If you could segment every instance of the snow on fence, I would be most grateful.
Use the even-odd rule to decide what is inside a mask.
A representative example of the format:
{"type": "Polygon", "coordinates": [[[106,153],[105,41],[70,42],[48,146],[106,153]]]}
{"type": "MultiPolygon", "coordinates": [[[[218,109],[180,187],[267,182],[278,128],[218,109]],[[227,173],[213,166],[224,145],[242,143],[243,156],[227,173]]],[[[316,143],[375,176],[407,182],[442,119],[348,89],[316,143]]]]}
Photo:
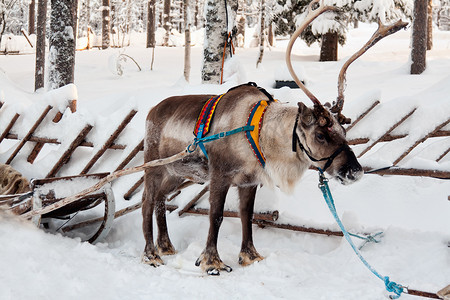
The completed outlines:
{"type": "MultiPolygon", "coordinates": [[[[60,176],[90,174],[94,172],[113,172],[129,166],[135,166],[143,163],[143,124],[129,125],[136,115],[142,114],[141,119],[145,119],[146,112],[139,112],[134,107],[123,108],[101,121],[76,111],[74,101],[55,101],[49,104],[34,103],[22,109],[7,103],[0,104],[0,162],[10,164],[29,178],[35,177],[48,178],[60,176]]],[[[450,118],[444,113],[440,115],[433,111],[433,119],[428,118],[430,111],[412,101],[405,105],[382,103],[375,100],[352,106],[347,113],[355,121],[347,127],[347,136],[366,172],[385,175],[425,176],[450,180],[450,163],[448,159],[450,148],[450,118]],[[418,124],[419,130],[412,124],[418,124]]],[[[129,180],[123,197],[128,200],[144,182],[142,175],[129,180]]],[[[255,222],[265,226],[278,217],[276,211],[255,216],[255,222]]],[[[195,207],[196,202],[201,196],[193,199],[180,213],[191,213],[204,214],[208,212],[195,207]]],[[[229,216],[234,216],[233,212],[229,212],[229,216]]]]}

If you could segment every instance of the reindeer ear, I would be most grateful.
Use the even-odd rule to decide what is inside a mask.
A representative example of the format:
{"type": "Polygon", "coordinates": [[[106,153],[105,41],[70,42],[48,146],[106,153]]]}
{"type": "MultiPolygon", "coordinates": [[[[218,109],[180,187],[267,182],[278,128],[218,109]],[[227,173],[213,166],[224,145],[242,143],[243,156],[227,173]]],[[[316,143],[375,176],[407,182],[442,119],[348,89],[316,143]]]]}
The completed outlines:
{"type": "Polygon", "coordinates": [[[313,124],[314,122],[314,117],[311,109],[307,107],[304,103],[298,101],[299,113],[301,121],[304,125],[305,126],[309,126],[313,124]]]}

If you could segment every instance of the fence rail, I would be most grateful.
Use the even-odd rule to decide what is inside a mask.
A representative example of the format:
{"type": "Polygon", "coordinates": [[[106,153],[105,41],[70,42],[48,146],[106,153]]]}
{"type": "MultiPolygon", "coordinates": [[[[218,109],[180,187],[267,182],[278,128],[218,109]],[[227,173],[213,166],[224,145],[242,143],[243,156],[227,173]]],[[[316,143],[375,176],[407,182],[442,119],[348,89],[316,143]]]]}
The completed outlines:
{"type": "MultiPolygon", "coordinates": [[[[128,145],[119,143],[118,138],[123,135],[125,130],[135,116],[140,113],[133,108],[123,114],[123,118],[115,128],[96,128],[97,131],[112,131],[109,137],[102,143],[98,145],[89,138],[96,126],[86,122],[85,126],[80,129],[70,129],[79,131],[70,135],[74,137],[68,144],[65,140],[65,150],[60,155],[55,164],[46,171],[46,178],[55,177],[67,164],[81,164],[70,159],[78,148],[90,149],[90,157],[79,174],[88,174],[100,159],[104,160],[113,159],[108,157],[106,150],[125,151],[129,152],[120,162],[115,161],[112,165],[118,165],[115,169],[107,170],[111,172],[123,169],[143,150],[143,136],[140,137],[140,142],[135,145],[128,145]]],[[[37,133],[38,129],[45,132],[45,128],[50,126],[59,127],[63,113],[49,105],[41,108],[39,116],[29,128],[24,128],[23,122],[17,122],[23,117],[18,113],[9,113],[9,118],[0,129],[0,145],[7,140],[15,140],[20,141],[13,150],[3,162],[7,164],[13,163],[20,152],[29,151],[25,144],[34,143],[31,151],[26,155],[28,163],[32,165],[38,157],[45,159],[45,154],[41,154],[41,150],[45,144],[64,146],[60,136],[47,136],[37,133]]],[[[366,171],[382,175],[392,175],[423,176],[446,179],[450,179],[450,170],[429,170],[417,168],[403,168],[398,166],[417,146],[430,139],[450,137],[450,118],[437,126],[427,134],[413,142],[403,153],[397,157],[390,168],[375,170],[366,166],[366,171]]],[[[353,138],[349,141],[349,145],[358,145],[362,150],[358,154],[359,158],[366,156],[376,146],[383,143],[388,143],[402,139],[407,138],[408,134],[396,134],[395,130],[416,113],[416,108],[406,110],[401,119],[393,124],[388,130],[378,138],[374,140],[365,137],[353,138]]],[[[370,107],[358,113],[353,123],[346,128],[348,132],[359,126],[363,120],[378,110],[383,109],[383,104],[375,100],[370,107]]],[[[132,183],[128,190],[124,195],[124,199],[129,199],[133,194],[143,183],[143,177],[140,177],[136,182],[132,183]]],[[[450,146],[441,151],[434,161],[439,163],[450,153],[450,146]]],[[[4,113],[7,103],[0,103],[0,118],[4,118],[4,113]]],[[[68,107],[72,113],[76,113],[73,101],[69,101],[68,107]]],[[[61,131],[68,130],[66,125],[61,131]]],[[[142,163],[137,160],[136,164],[142,163]]]]}

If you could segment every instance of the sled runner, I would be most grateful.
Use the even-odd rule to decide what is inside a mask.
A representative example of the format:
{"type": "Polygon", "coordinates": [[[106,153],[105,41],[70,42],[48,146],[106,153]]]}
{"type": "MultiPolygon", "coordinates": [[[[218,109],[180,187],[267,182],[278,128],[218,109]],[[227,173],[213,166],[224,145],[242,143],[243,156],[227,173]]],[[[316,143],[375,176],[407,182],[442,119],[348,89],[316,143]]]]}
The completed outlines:
{"type": "MultiPolygon", "coordinates": [[[[65,228],[70,224],[75,217],[79,219],[85,219],[90,217],[104,205],[103,217],[100,225],[96,224],[85,228],[79,233],[83,240],[94,243],[103,239],[108,233],[112,226],[115,210],[115,200],[110,183],[106,184],[100,189],[96,191],[80,197],[75,201],[67,205],[58,205],[62,200],[69,195],[74,194],[92,185],[108,175],[110,173],[98,173],[96,174],[83,175],[38,179],[32,179],[30,185],[31,191],[19,194],[4,195],[0,196],[0,205],[7,205],[12,212],[19,215],[23,215],[34,210],[44,208],[50,205],[56,206],[51,211],[41,215],[36,215],[31,218],[34,224],[38,226],[43,226],[50,231],[61,231],[66,232],[65,228]]],[[[72,225],[71,230],[78,229],[72,225]]]]}

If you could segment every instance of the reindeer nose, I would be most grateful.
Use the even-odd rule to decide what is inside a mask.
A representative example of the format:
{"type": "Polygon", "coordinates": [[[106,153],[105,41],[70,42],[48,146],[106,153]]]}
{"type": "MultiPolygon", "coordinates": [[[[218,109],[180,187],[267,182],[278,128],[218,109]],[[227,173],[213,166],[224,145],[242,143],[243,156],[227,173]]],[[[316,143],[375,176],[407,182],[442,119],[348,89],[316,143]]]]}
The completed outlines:
{"type": "Polygon", "coordinates": [[[350,170],[347,175],[347,178],[352,181],[356,181],[360,179],[362,177],[363,173],[362,167],[360,165],[358,166],[350,169],[350,170]]]}

